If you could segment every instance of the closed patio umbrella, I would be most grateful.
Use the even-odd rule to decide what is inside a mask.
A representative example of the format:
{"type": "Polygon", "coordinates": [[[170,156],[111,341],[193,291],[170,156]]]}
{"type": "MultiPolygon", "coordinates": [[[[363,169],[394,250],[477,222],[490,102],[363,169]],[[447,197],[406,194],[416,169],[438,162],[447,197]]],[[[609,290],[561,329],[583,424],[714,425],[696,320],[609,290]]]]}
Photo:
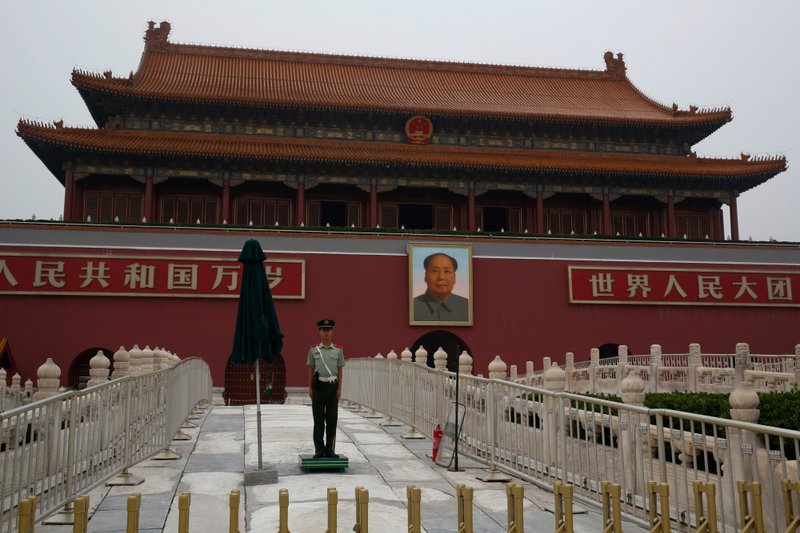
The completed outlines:
{"type": "Polygon", "coordinates": [[[262,470],[262,441],[261,418],[260,379],[259,361],[263,359],[270,364],[281,353],[283,342],[277,315],[263,264],[266,257],[258,241],[251,239],[246,241],[238,259],[244,265],[233,345],[230,362],[241,364],[255,364],[255,373],[257,416],[258,467],[262,470]]]}

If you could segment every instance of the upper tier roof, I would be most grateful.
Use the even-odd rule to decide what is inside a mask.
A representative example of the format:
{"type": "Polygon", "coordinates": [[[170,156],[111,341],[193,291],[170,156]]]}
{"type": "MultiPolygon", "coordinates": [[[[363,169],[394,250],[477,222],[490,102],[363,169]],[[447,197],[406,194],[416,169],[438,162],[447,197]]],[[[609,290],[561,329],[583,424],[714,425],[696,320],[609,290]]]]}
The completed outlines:
{"type": "MultiPolygon", "coordinates": [[[[369,110],[440,116],[463,116],[665,126],[706,126],[706,135],[732,118],[730,108],[699,111],[693,107],[688,111],[662,105],[642,94],[627,78],[622,54],[605,53],[606,70],[600,71],[523,67],[257,50],[169,43],[170,24],[166,21],[157,26],[151,22],[145,37],[145,47],[139,67],[131,77],[119,78],[107,72],[103,75],[74,71],[71,79],[92,109],[97,93],[165,101],[346,110],[369,110]]],[[[90,109],[99,125],[103,125],[100,110],[90,109]]]]}
{"type": "Polygon", "coordinates": [[[544,150],[528,150],[482,147],[444,146],[355,141],[279,138],[245,135],[161,132],[115,129],[66,128],[19,121],[17,133],[51,169],[56,177],[62,180],[61,165],[69,161],[69,152],[104,154],[121,157],[128,161],[131,156],[155,158],[225,159],[229,161],[290,161],[352,164],[366,167],[393,165],[409,167],[448,168],[609,175],[666,178],[687,178],[700,180],[697,186],[715,184],[743,191],[762,183],[787,168],[783,157],[750,160],[747,156],[737,159],[711,159],[695,157],[544,150]]]}

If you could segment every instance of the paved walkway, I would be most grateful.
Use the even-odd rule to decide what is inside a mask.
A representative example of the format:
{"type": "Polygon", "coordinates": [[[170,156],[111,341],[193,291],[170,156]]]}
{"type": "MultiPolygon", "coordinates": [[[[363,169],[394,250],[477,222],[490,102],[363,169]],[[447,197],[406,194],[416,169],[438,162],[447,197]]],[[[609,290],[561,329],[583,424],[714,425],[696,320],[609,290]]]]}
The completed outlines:
{"type": "MultiPolygon", "coordinates": [[[[459,463],[464,472],[451,472],[434,465],[426,455],[431,451],[431,440],[408,440],[400,438],[409,427],[383,427],[374,419],[367,419],[344,408],[340,409],[336,451],[349,457],[351,466],[343,473],[305,473],[299,468],[298,454],[313,453],[311,411],[308,405],[266,405],[262,407],[263,462],[276,464],[279,477],[277,484],[243,487],[243,470],[257,466],[256,406],[236,407],[215,406],[196,421],[198,428],[185,430],[192,438],[188,441],[175,441],[172,448],[183,456],[173,461],[147,460],[130,470],[146,480],[136,487],[101,487],[90,493],[92,512],[88,530],[93,533],[126,531],[126,498],[135,491],[142,494],[140,532],[178,532],[178,495],[185,490],[191,492],[190,532],[228,532],[228,494],[236,487],[243,493],[239,528],[241,532],[278,531],[278,490],[283,487],[289,490],[289,528],[292,533],[321,532],[327,528],[327,488],[332,486],[338,489],[338,531],[350,531],[355,523],[354,488],[361,485],[369,490],[369,529],[377,533],[407,532],[406,485],[413,483],[422,489],[422,526],[427,533],[456,532],[455,484],[464,483],[474,488],[474,530],[481,533],[506,532],[506,500],[504,484],[479,482],[475,476],[485,472],[484,466],[462,458],[459,463]]],[[[527,483],[518,482],[525,486],[525,531],[554,531],[553,494],[527,483]]],[[[576,508],[575,531],[600,531],[601,515],[576,508]]],[[[65,533],[73,531],[71,526],[38,525],[38,533],[65,533]]],[[[625,524],[625,533],[647,531],[630,524],[625,524]]]]}

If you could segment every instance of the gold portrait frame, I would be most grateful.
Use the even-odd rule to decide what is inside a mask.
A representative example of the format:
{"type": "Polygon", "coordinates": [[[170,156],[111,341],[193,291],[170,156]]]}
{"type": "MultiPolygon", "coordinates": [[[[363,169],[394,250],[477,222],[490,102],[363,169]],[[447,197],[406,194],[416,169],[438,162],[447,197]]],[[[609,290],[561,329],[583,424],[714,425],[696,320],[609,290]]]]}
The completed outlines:
{"type": "Polygon", "coordinates": [[[416,326],[473,326],[473,287],[472,244],[408,243],[409,311],[409,325],[416,326]],[[424,265],[425,258],[439,254],[445,255],[456,261],[455,280],[449,297],[441,304],[430,296],[424,265]],[[452,318],[438,318],[443,314],[452,314],[452,318]]]}

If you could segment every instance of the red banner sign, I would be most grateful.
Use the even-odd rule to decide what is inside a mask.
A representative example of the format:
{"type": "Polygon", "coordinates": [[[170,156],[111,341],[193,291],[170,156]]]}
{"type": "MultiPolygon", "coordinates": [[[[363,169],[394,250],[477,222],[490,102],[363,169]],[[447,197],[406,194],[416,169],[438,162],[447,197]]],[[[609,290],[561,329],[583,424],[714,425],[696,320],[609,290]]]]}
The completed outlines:
{"type": "Polygon", "coordinates": [[[800,307],[800,270],[785,271],[751,270],[638,269],[630,268],[568,266],[570,303],[601,304],[690,305],[796,307],[800,307]]]}
{"type": "MultiPolygon", "coordinates": [[[[8,253],[0,252],[0,294],[167,297],[220,298],[238,298],[241,284],[242,264],[234,259],[199,257],[76,255],[8,253]]],[[[274,299],[303,299],[305,284],[305,260],[268,260],[263,264],[274,299]]]]}

